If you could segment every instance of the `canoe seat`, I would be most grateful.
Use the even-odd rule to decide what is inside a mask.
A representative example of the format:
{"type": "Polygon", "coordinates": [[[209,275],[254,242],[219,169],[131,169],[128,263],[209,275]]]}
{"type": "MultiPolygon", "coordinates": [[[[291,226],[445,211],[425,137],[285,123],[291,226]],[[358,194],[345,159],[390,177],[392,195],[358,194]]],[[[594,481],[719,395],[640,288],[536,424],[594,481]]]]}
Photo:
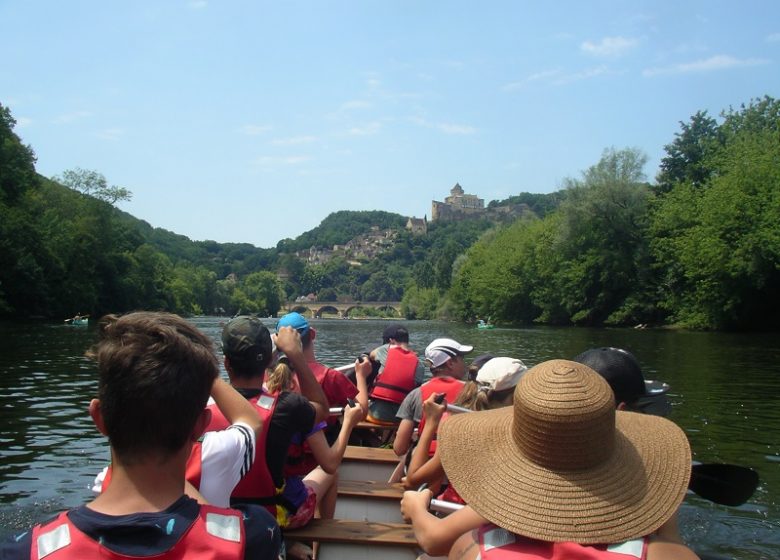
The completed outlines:
{"type": "Polygon", "coordinates": [[[339,480],[338,489],[338,498],[336,502],[335,517],[339,519],[346,519],[378,522],[399,523],[403,521],[400,510],[400,501],[403,495],[404,489],[399,483],[393,483],[356,480],[339,480]]]}
{"type": "Polygon", "coordinates": [[[362,480],[389,481],[401,460],[391,449],[350,446],[346,449],[339,471],[339,479],[344,481],[349,480],[362,480]]]}
{"type": "Polygon", "coordinates": [[[395,465],[399,460],[399,458],[392,449],[382,448],[375,448],[359,446],[355,446],[349,445],[346,449],[343,460],[345,461],[350,460],[355,461],[381,463],[386,463],[395,465]]]}
{"type": "Polygon", "coordinates": [[[403,523],[383,523],[334,519],[314,519],[304,527],[283,532],[286,540],[309,542],[315,541],[319,542],[318,560],[343,560],[362,559],[374,557],[386,560],[415,560],[419,550],[411,525],[403,523]]]}
{"type": "Polygon", "coordinates": [[[404,490],[400,483],[393,483],[377,481],[349,480],[339,481],[338,485],[338,496],[349,496],[379,499],[393,500],[400,503],[404,490]]]}

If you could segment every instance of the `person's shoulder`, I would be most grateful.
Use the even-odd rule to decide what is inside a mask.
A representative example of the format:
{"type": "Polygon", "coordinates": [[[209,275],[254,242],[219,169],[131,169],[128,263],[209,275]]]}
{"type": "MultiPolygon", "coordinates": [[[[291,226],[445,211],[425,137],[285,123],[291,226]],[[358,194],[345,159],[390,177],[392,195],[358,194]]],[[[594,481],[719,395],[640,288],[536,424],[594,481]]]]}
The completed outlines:
{"type": "Polygon", "coordinates": [[[250,504],[240,504],[232,508],[241,512],[243,517],[246,540],[245,558],[278,558],[281,542],[281,533],[275,518],[262,506],[250,504]]]}
{"type": "Polygon", "coordinates": [[[311,407],[311,403],[306,397],[299,393],[292,391],[282,391],[277,398],[276,410],[281,410],[296,409],[300,407],[311,407]]]}

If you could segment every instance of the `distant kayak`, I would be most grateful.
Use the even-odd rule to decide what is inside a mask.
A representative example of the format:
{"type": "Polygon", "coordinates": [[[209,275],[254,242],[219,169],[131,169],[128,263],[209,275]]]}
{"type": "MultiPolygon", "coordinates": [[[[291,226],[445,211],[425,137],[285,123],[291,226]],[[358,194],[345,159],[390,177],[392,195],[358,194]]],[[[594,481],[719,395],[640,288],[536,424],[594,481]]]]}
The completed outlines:
{"type": "Polygon", "coordinates": [[[71,318],[67,319],[64,321],[67,325],[74,326],[88,326],[89,320],[89,316],[78,316],[71,318]]]}
{"type": "Polygon", "coordinates": [[[496,328],[494,324],[482,321],[477,322],[477,329],[483,330],[486,329],[491,329],[496,328]]]}

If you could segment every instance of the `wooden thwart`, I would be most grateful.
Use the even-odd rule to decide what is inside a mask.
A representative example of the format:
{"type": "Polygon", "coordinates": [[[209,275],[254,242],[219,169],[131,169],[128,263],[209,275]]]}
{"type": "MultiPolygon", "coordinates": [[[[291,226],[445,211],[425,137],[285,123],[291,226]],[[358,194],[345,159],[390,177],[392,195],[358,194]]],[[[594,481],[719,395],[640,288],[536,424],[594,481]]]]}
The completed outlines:
{"type": "Polygon", "coordinates": [[[402,523],[383,523],[334,519],[330,520],[314,519],[307,526],[297,529],[285,531],[285,539],[294,541],[319,542],[318,560],[325,560],[369,558],[373,556],[393,560],[414,560],[417,556],[418,546],[411,525],[402,523]]]}
{"type": "Polygon", "coordinates": [[[335,517],[339,519],[359,520],[376,522],[399,523],[403,521],[400,510],[400,501],[403,495],[404,488],[398,483],[377,482],[357,480],[339,480],[338,497],[336,504],[335,517]]]}
{"type": "Polygon", "coordinates": [[[357,446],[348,446],[339,470],[339,477],[341,481],[352,480],[362,480],[389,481],[399,463],[400,459],[395,454],[392,449],[372,448],[357,446]]]}

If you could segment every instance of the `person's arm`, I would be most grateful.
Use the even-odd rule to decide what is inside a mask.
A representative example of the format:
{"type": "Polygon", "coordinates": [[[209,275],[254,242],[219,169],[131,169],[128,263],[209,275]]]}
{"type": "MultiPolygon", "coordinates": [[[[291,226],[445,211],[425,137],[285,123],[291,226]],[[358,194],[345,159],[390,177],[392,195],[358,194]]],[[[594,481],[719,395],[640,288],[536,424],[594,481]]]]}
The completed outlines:
{"type": "Polygon", "coordinates": [[[419,434],[419,438],[408,467],[404,486],[409,489],[416,488],[424,482],[432,482],[443,477],[444,473],[440,459],[435,455],[432,459],[429,455],[429,448],[437,432],[442,416],[447,408],[445,403],[440,404],[436,403],[437,394],[432,394],[423,404],[423,410],[426,420],[422,433],[419,434]]]}
{"type": "Polygon", "coordinates": [[[393,443],[393,449],[395,453],[399,457],[407,453],[410,447],[414,428],[414,421],[405,419],[399,423],[393,443]]]}
{"type": "Polygon", "coordinates": [[[255,407],[229,384],[219,377],[217,377],[212,386],[211,395],[217,406],[230,424],[242,423],[247,425],[257,434],[263,426],[255,407]]]}
{"type": "Polygon", "coordinates": [[[315,458],[324,471],[329,474],[334,474],[338,469],[342,461],[352,431],[355,425],[361,421],[364,415],[363,410],[357,405],[354,407],[345,406],[341,429],[337,438],[333,445],[329,446],[323,432],[320,430],[310,435],[306,440],[315,458]]]}
{"type": "Polygon", "coordinates": [[[661,526],[651,538],[648,547],[647,560],[664,560],[668,558],[673,558],[676,560],[695,560],[699,557],[690,549],[686,546],[679,533],[678,520],[678,513],[676,512],[665,524],[661,526]]]}
{"type": "Polygon", "coordinates": [[[411,491],[405,492],[401,502],[401,512],[404,520],[412,524],[416,540],[423,550],[430,555],[435,556],[446,555],[460,536],[488,522],[467,505],[444,518],[439,518],[430,513],[428,509],[432,494],[429,489],[421,492],[411,491]]]}
{"type": "Polygon", "coordinates": [[[364,357],[355,361],[355,370],[356,384],[358,391],[355,400],[366,414],[368,410],[368,397],[369,393],[367,383],[367,379],[372,371],[372,365],[370,359],[364,357]]]}
{"type": "Polygon", "coordinates": [[[296,372],[301,394],[307,398],[315,411],[315,423],[326,420],[329,415],[329,403],[320,385],[317,381],[307,363],[301,347],[300,334],[291,327],[281,327],[276,336],[276,344],[278,349],[288,356],[292,369],[296,372]]]}
{"type": "Polygon", "coordinates": [[[450,550],[448,557],[449,560],[475,560],[479,552],[479,544],[477,530],[473,530],[460,536],[455,542],[450,550]]]}
{"type": "Polygon", "coordinates": [[[200,504],[205,505],[209,504],[209,503],[196,487],[192,485],[189,481],[185,480],[184,493],[188,496],[196,500],[200,504]]]}

